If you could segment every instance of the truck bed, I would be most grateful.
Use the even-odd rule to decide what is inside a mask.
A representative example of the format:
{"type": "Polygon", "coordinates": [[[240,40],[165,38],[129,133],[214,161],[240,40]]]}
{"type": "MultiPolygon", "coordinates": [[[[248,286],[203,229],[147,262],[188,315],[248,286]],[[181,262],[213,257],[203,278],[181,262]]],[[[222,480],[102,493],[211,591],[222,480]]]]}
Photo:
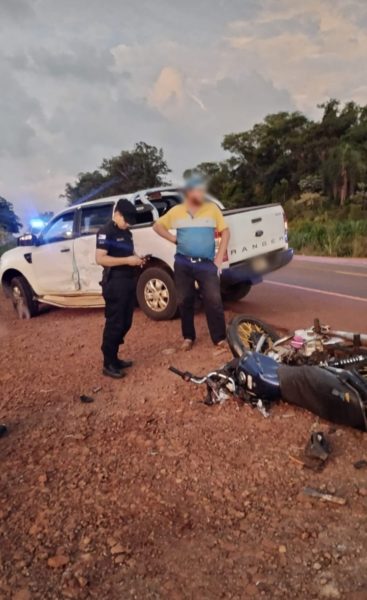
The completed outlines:
{"type": "Polygon", "coordinates": [[[231,236],[228,251],[228,259],[230,265],[244,261],[250,258],[263,255],[276,250],[288,248],[287,233],[283,208],[280,204],[269,204],[257,207],[250,207],[224,210],[223,214],[230,228],[231,236]]]}

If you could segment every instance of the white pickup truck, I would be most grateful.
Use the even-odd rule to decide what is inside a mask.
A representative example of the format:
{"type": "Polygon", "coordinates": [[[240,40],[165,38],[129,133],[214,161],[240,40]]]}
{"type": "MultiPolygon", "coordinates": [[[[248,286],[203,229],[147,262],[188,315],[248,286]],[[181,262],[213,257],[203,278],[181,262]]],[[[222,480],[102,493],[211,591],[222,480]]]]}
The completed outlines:
{"type": "MultiPolygon", "coordinates": [[[[20,318],[30,318],[36,315],[42,303],[62,307],[92,307],[103,306],[100,283],[102,273],[95,261],[96,234],[100,227],[111,219],[115,203],[122,196],[116,196],[87,202],[69,207],[54,217],[37,236],[30,234],[22,235],[18,240],[18,247],[7,252],[0,258],[0,280],[6,295],[11,298],[20,318]]],[[[263,275],[287,264],[292,259],[293,251],[288,248],[286,219],[282,207],[278,204],[226,210],[218,200],[208,196],[208,200],[216,203],[223,211],[231,233],[227,259],[223,266],[221,277],[222,294],[225,299],[239,300],[248,293],[252,285],[261,281],[263,275]]],[[[138,213],[138,222],[133,228],[134,245],[138,255],[153,255],[139,275],[137,286],[137,300],[142,310],[152,319],[163,320],[172,318],[177,313],[177,301],[173,277],[173,268],[175,247],[154,232],[151,226],[156,219],[182,200],[180,189],[169,187],[156,189],[146,190],[125,196],[136,206],[138,213]]]]}

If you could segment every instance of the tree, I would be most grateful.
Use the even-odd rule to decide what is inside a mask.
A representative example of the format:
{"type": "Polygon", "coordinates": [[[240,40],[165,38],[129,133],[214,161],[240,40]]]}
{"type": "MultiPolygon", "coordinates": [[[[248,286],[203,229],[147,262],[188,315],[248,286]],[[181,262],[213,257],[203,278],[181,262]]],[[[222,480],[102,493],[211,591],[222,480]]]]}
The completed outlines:
{"type": "Polygon", "coordinates": [[[324,177],[325,187],[328,192],[341,206],[345,205],[347,197],[353,196],[363,171],[364,167],[361,153],[358,148],[354,148],[348,143],[342,142],[332,150],[323,163],[322,170],[324,177]]]}
{"type": "Polygon", "coordinates": [[[268,202],[278,202],[285,203],[292,198],[297,198],[302,194],[315,194],[326,202],[331,201],[342,206],[354,196],[359,184],[367,183],[367,106],[361,107],[353,102],[347,102],[343,107],[336,99],[331,99],[318,107],[323,111],[319,121],[312,121],[299,112],[281,112],[266,116],[262,122],[256,124],[248,131],[233,133],[224,136],[222,147],[230,154],[228,159],[218,163],[202,163],[197,167],[209,175],[213,191],[229,206],[257,205],[268,202]]]}
{"type": "Polygon", "coordinates": [[[69,204],[91,200],[97,197],[102,197],[108,195],[111,185],[107,185],[109,184],[108,178],[97,170],[91,172],[79,173],[75,184],[66,183],[64,196],[67,200],[69,204]]]}
{"type": "Polygon", "coordinates": [[[170,172],[163,154],[163,150],[140,141],[131,151],[125,150],[118,155],[104,160],[99,168],[92,172],[80,173],[75,184],[66,183],[65,196],[69,204],[86,201],[95,198],[129,193],[145,188],[158,187],[166,183],[165,178],[170,172]]]}
{"type": "Polygon", "coordinates": [[[304,141],[310,124],[307,118],[299,112],[288,113],[282,112],[276,114],[268,115],[262,123],[258,123],[249,131],[238,134],[231,134],[224,137],[223,148],[232,154],[231,163],[235,170],[237,178],[241,180],[241,185],[245,196],[255,204],[272,200],[274,188],[280,187],[280,195],[288,195],[298,191],[299,167],[304,149],[304,141]]]}
{"type": "Polygon", "coordinates": [[[4,198],[0,196],[0,229],[3,233],[10,234],[18,233],[22,225],[19,219],[15,213],[13,207],[13,205],[4,198]]]}

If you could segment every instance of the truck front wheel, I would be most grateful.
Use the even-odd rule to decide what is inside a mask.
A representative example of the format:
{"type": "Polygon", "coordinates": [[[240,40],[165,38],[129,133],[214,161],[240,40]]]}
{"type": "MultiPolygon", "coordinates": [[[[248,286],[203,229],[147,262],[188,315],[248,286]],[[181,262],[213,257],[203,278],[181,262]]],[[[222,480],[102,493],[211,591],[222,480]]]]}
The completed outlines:
{"type": "Polygon", "coordinates": [[[177,314],[177,297],[174,283],[172,275],[164,269],[160,267],[152,267],[147,269],[140,275],[137,286],[137,299],[140,307],[145,314],[152,319],[158,321],[171,319],[177,314]]]}
{"type": "Polygon", "coordinates": [[[39,304],[34,298],[34,293],[28,282],[23,276],[20,275],[13,278],[10,282],[12,303],[20,319],[30,319],[38,314],[39,304]]]}

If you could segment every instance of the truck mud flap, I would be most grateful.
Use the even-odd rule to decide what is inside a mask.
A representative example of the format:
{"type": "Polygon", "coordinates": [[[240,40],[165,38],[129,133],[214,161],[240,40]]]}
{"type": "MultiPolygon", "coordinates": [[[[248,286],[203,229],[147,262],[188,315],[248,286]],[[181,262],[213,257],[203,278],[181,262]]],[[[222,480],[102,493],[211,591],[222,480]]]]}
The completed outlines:
{"type": "Polygon", "coordinates": [[[342,425],[349,426],[367,432],[367,386],[362,379],[352,373],[338,372],[314,366],[291,366],[281,365],[278,370],[282,399],[286,402],[304,408],[326,420],[342,425]]]}

